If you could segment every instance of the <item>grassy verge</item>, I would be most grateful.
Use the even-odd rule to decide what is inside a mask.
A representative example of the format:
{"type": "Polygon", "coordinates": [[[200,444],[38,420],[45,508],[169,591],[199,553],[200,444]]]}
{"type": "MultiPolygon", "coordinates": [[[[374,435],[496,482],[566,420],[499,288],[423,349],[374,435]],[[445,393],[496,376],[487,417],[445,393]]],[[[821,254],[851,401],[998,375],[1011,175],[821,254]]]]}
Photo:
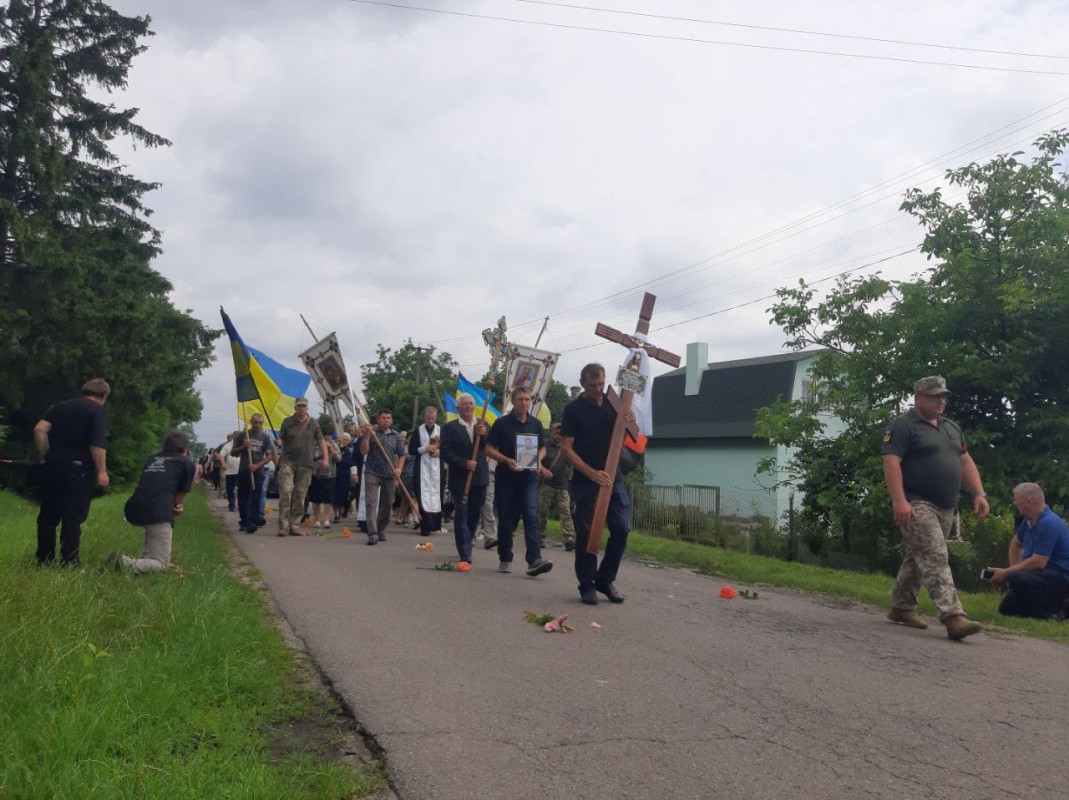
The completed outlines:
{"type": "Polygon", "coordinates": [[[327,726],[337,710],[302,679],[295,652],[286,646],[255,590],[231,576],[228,550],[203,496],[197,491],[188,498],[174,537],[174,559],[181,569],[139,577],[96,570],[110,550],[139,553],[142,533],[122,520],[123,494],[95,500],[82,538],[83,569],[37,568],[34,564],[36,506],[16,496],[0,492],[0,722],[0,796],[27,798],[195,797],[322,798],[363,797],[388,788],[383,771],[356,770],[281,734],[300,721],[327,726]]]}
{"type": "MultiPolygon", "coordinates": [[[[750,585],[784,587],[839,596],[861,601],[878,607],[889,608],[893,579],[885,575],[837,570],[795,563],[651,535],[633,531],[628,538],[628,554],[633,557],[653,560],[668,566],[693,569],[702,573],[750,585]]],[[[994,592],[959,592],[960,599],[970,618],[1016,632],[1069,643],[1069,622],[1062,623],[1006,617],[997,613],[1000,595],[994,592]]],[[[921,592],[920,613],[934,617],[937,612],[925,592],[921,592]]],[[[560,538],[559,521],[549,520],[546,533],[551,537],[560,538]]]]}

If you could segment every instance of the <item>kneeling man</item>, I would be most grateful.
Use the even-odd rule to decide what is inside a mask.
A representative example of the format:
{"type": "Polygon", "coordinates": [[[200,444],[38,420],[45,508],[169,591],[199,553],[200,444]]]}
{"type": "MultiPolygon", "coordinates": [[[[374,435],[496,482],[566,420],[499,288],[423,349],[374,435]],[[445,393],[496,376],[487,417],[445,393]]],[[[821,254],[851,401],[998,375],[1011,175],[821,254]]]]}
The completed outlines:
{"type": "Polygon", "coordinates": [[[1009,590],[998,608],[1002,615],[1046,619],[1064,619],[1064,606],[1069,598],[1069,527],[1046,505],[1043,490],[1035,483],[1022,483],[1013,490],[1014,505],[1024,518],[1010,544],[1008,558],[1010,567],[992,569],[992,583],[1005,587],[1009,590]]]}

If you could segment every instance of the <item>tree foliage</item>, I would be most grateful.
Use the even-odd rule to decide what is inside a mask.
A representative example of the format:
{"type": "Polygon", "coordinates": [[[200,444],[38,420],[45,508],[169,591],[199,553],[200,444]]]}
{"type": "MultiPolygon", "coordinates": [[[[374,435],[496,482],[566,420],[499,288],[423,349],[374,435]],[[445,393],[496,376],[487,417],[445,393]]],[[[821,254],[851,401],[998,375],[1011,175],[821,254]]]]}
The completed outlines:
{"type": "Polygon", "coordinates": [[[568,388],[561,382],[553,380],[546,393],[545,402],[549,408],[553,422],[561,422],[563,411],[570,399],[568,388]]]}
{"type": "Polygon", "coordinates": [[[161,246],[159,234],[148,222],[143,196],[157,186],[129,175],[109,148],[119,135],[148,148],[170,143],[135,123],[136,109],[122,109],[94,99],[94,90],[116,91],[124,88],[132,59],[145,49],[140,40],[150,35],[148,18],[123,16],[97,0],[13,0],[0,9],[0,373],[0,408],[5,409],[12,449],[30,450],[32,426],[54,401],[75,395],[86,378],[104,376],[114,385],[109,404],[109,468],[118,482],[136,476],[145,453],[153,452],[164,432],[175,423],[198,419],[202,404],[192,389],[194,379],[211,362],[211,343],[217,334],[173,307],[168,297],[172,285],[149,265],[161,246]]]}
{"type": "Polygon", "coordinates": [[[368,412],[374,416],[381,410],[388,409],[393,413],[395,428],[406,430],[413,426],[412,416],[413,400],[417,397],[417,424],[422,418],[422,410],[428,406],[440,407],[442,403],[441,393],[455,391],[458,366],[449,353],[439,352],[432,346],[417,347],[409,338],[397,351],[380,344],[376,348],[377,361],[363,365],[364,397],[368,412]],[[437,397],[431,389],[432,383],[437,389],[437,397]],[[417,361],[419,362],[418,389],[417,384],[417,361]]]}
{"type": "Polygon", "coordinates": [[[877,550],[878,539],[892,531],[889,501],[883,486],[879,448],[882,431],[909,399],[913,380],[928,374],[944,374],[953,393],[947,414],[962,425],[996,510],[1006,509],[1013,484],[1026,480],[1042,484],[1053,504],[1066,504],[1069,494],[1069,336],[1069,189],[1055,161],[1069,144],[1069,133],[1057,132],[1037,140],[1035,156],[1026,161],[1019,152],[947,172],[949,186],[964,191],[964,200],[951,204],[940,191],[907,191],[902,207],[926,228],[922,248],[934,265],[911,281],[890,281],[881,277],[845,278],[822,300],[806,285],[780,290],[771,321],[784,329],[790,348],[822,347],[830,351],[816,359],[813,376],[848,429],[840,437],[828,438],[815,402],[782,403],[761,411],[759,435],[798,449],[790,464],[765,466],[801,480],[808,514],[840,531],[853,548],[877,550]]]}

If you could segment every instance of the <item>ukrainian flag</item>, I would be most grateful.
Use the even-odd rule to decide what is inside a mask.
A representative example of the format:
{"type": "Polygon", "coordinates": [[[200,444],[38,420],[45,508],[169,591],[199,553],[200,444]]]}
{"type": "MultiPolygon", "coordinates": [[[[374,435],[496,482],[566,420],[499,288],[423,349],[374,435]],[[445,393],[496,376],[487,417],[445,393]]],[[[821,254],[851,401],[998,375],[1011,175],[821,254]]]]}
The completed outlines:
{"type": "MultiPolygon", "coordinates": [[[[456,396],[462,393],[467,393],[473,396],[476,406],[475,413],[478,418],[486,397],[486,391],[466,379],[460,374],[457,381],[457,387],[453,396],[443,392],[445,416],[447,422],[458,418],[456,402],[456,396]]],[[[489,426],[500,416],[500,411],[492,406],[496,395],[490,392],[490,404],[487,408],[486,421],[489,426]]]]}
{"type": "Polygon", "coordinates": [[[246,345],[237,332],[226,312],[220,308],[224,326],[230,340],[235,370],[239,419],[246,421],[255,413],[265,414],[265,428],[277,433],[283,420],[294,413],[294,403],[297,397],[305,396],[311,379],[306,372],[288,368],[261,352],[246,345]]]}

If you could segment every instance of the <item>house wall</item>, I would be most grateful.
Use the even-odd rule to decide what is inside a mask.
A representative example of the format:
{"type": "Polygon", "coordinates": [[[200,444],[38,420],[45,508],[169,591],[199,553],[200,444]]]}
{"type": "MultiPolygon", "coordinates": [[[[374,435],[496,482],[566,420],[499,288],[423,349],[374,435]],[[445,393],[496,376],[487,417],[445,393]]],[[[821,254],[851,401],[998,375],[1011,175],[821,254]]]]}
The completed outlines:
{"type": "Polygon", "coordinates": [[[718,486],[721,490],[721,514],[747,517],[755,515],[778,516],[776,496],[757,483],[755,476],[758,461],[774,453],[774,449],[761,440],[725,442],[706,440],[690,440],[677,443],[650,443],[645,456],[645,464],[652,474],[651,483],[655,485],[689,485],[718,486]]]}

